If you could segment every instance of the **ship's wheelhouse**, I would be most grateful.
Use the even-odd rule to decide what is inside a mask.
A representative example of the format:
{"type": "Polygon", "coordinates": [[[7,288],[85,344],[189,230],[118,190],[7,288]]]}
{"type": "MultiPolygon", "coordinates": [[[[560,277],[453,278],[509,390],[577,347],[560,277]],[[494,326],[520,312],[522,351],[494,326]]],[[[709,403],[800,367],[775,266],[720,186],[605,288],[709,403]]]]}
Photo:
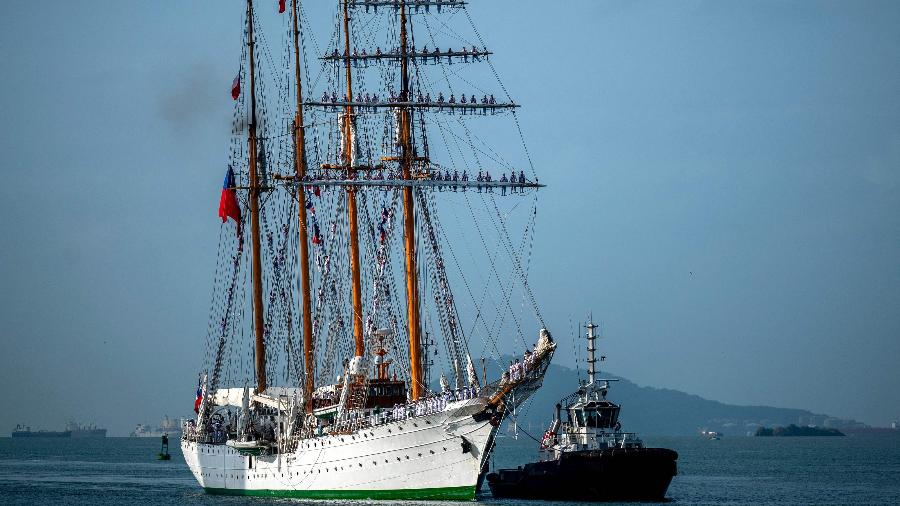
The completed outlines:
{"type": "Polygon", "coordinates": [[[618,420],[620,406],[606,400],[590,400],[592,401],[579,402],[570,406],[567,410],[568,420],[571,425],[578,427],[615,430],[618,420]]]}

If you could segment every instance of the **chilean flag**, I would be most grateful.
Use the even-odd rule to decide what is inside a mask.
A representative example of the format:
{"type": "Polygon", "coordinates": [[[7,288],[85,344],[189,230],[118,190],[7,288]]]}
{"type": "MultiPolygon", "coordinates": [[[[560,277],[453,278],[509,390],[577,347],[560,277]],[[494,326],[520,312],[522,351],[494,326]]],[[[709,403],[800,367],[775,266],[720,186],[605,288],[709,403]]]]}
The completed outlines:
{"type": "Polygon", "coordinates": [[[194,409],[195,413],[199,414],[199,411],[202,400],[202,388],[198,385],[196,392],[196,399],[194,405],[194,409]]]}
{"type": "Polygon", "coordinates": [[[240,93],[240,71],[235,77],[232,84],[231,93],[231,97],[235,100],[239,99],[240,93]]]}
{"type": "Polygon", "coordinates": [[[224,181],[219,204],[219,216],[224,224],[229,217],[235,220],[239,229],[241,221],[241,213],[239,204],[237,198],[235,187],[235,177],[232,169],[229,165],[224,181]]]}
{"type": "Polygon", "coordinates": [[[280,13],[284,13],[286,8],[286,0],[279,0],[278,7],[278,12],[280,13]]]}

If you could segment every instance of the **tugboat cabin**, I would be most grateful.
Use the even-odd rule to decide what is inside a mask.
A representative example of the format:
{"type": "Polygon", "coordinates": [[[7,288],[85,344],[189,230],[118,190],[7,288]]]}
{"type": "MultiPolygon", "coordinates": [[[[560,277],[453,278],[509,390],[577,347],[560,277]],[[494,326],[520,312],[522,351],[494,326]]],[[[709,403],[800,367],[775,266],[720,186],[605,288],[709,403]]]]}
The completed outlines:
{"type": "Polygon", "coordinates": [[[619,406],[606,400],[595,401],[594,399],[586,402],[579,402],[571,406],[568,410],[568,423],[578,427],[613,430],[617,425],[620,408],[619,406]]]}
{"type": "Polygon", "coordinates": [[[559,443],[569,451],[576,450],[593,450],[613,447],[624,448],[642,448],[642,441],[634,434],[621,432],[621,425],[619,421],[620,406],[596,395],[584,395],[588,392],[581,392],[576,401],[559,405],[558,410],[560,422],[559,443]],[[561,415],[565,410],[565,418],[561,415]]]}

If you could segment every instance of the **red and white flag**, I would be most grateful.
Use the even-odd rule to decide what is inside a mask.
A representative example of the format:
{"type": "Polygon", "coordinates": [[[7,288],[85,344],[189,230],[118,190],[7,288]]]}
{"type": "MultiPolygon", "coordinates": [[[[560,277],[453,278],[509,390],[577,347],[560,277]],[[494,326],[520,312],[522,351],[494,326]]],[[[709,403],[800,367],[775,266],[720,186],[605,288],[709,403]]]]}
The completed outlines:
{"type": "Polygon", "coordinates": [[[237,100],[240,95],[240,72],[238,72],[233,81],[231,91],[231,95],[233,100],[237,100]]]}

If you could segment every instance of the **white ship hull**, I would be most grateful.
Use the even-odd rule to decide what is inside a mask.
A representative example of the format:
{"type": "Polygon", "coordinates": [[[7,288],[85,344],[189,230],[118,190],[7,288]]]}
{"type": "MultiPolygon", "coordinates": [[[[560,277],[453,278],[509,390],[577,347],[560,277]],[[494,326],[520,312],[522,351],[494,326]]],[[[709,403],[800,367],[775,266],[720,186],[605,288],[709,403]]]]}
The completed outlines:
{"type": "Polygon", "coordinates": [[[195,477],[208,493],[330,499],[441,499],[474,500],[481,473],[485,468],[497,429],[489,420],[477,421],[463,410],[449,408],[443,412],[380,425],[351,434],[327,436],[302,440],[296,452],[277,455],[245,456],[230,446],[181,441],[184,458],[195,477]]]}

